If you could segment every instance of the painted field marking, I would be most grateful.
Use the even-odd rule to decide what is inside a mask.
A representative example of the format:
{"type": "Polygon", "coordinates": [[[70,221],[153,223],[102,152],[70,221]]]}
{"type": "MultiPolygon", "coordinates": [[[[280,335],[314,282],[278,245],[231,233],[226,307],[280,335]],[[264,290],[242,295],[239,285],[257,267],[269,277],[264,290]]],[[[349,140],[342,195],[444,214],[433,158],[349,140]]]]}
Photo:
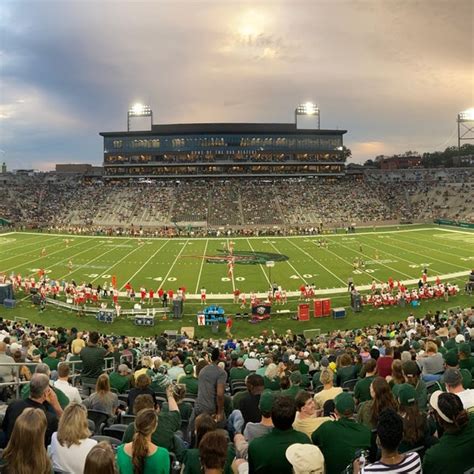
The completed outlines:
{"type": "MultiPolygon", "coordinates": [[[[286,262],[294,271],[302,280],[305,284],[308,284],[307,280],[299,273],[297,269],[293,266],[289,260],[286,260],[286,262]]],[[[279,253],[281,253],[278,249],[274,244],[270,242],[270,245],[279,253]]]]}
{"type": "MultiPolygon", "coordinates": [[[[181,249],[177,255],[175,259],[170,267],[168,272],[164,278],[163,281],[158,288],[158,290],[162,288],[163,284],[167,279],[176,263],[178,259],[186,247],[186,245],[183,245],[181,249]]],[[[188,240],[189,242],[189,239],[188,240]]]]}
{"type": "Polygon", "coordinates": [[[141,272],[144,267],[159,253],[161,249],[165,247],[168,243],[170,241],[167,241],[157,249],[145,262],[132,276],[125,280],[125,283],[120,287],[119,291],[123,289],[124,288],[126,283],[132,280],[137,274],[141,272]]]}
{"type": "MultiPolygon", "coordinates": [[[[263,265],[261,264],[259,264],[260,267],[269,285],[271,286],[271,282],[267,273],[263,267],[263,265]]],[[[255,251],[249,239],[247,239],[247,242],[252,252],[256,252],[255,251]]]]}
{"type": "Polygon", "coordinates": [[[201,277],[204,264],[205,260],[205,258],[209,241],[207,238],[205,246],[201,263],[197,281],[196,286],[195,293],[197,294],[199,290],[200,282],[201,277]]]}

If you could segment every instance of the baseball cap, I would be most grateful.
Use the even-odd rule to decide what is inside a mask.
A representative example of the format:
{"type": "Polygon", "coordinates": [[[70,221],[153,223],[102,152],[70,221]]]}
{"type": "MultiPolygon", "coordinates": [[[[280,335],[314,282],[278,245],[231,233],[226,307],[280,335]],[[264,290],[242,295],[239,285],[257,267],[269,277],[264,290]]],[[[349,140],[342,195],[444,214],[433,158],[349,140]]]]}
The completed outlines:
{"type": "Polygon", "coordinates": [[[439,398],[448,395],[447,393],[440,391],[442,390],[437,390],[431,395],[430,400],[430,406],[437,412],[441,419],[450,424],[455,423],[443,413],[439,407],[439,398]]]}
{"type": "Polygon", "coordinates": [[[335,409],[341,414],[345,415],[354,413],[355,408],[355,404],[353,399],[351,395],[346,392],[342,392],[336,396],[334,400],[335,404],[335,409]]]}
{"type": "Polygon", "coordinates": [[[458,348],[459,353],[465,354],[466,355],[470,355],[471,353],[471,348],[469,343],[462,343],[464,344],[460,344],[458,348]]]}
{"type": "Polygon", "coordinates": [[[447,384],[452,386],[456,386],[462,383],[462,375],[459,369],[455,368],[448,368],[445,372],[443,376],[443,382],[447,384]]]}
{"type": "Polygon", "coordinates": [[[286,458],[292,466],[294,474],[318,474],[324,472],[324,457],[319,447],[311,444],[307,444],[295,443],[288,447],[285,454],[286,458]]]}
{"type": "Polygon", "coordinates": [[[416,403],[416,391],[414,387],[410,384],[405,383],[400,386],[398,390],[398,399],[401,406],[407,406],[412,405],[416,403]]]}
{"type": "Polygon", "coordinates": [[[50,347],[47,352],[49,354],[51,354],[57,352],[57,349],[54,347],[50,347]]]}
{"type": "Polygon", "coordinates": [[[329,360],[327,356],[323,356],[321,359],[320,364],[323,367],[328,367],[329,365],[329,360]]]}
{"type": "Polygon", "coordinates": [[[194,370],[194,367],[190,364],[189,364],[184,367],[184,372],[187,374],[192,374],[194,370]]]}
{"type": "Polygon", "coordinates": [[[291,354],[290,356],[289,354],[289,360],[293,362],[296,360],[296,356],[295,354],[291,354]]]}
{"type": "Polygon", "coordinates": [[[407,376],[414,376],[419,375],[420,371],[418,364],[414,361],[410,360],[403,363],[402,366],[403,373],[407,376]]]}
{"type": "Polygon", "coordinates": [[[459,344],[465,342],[465,338],[464,335],[460,334],[457,334],[455,338],[455,342],[459,344]]]}
{"type": "Polygon", "coordinates": [[[126,372],[130,373],[131,371],[131,369],[125,364],[120,364],[118,367],[118,372],[126,372]]]}
{"type": "Polygon", "coordinates": [[[297,385],[295,384],[299,384],[303,381],[302,380],[301,372],[297,371],[295,371],[291,373],[289,378],[291,383],[297,385]]]}
{"type": "Polygon", "coordinates": [[[421,346],[419,342],[419,341],[414,340],[411,345],[412,347],[415,351],[419,350],[421,346]]]}
{"type": "Polygon", "coordinates": [[[447,366],[452,367],[458,365],[458,355],[457,350],[453,349],[448,351],[444,354],[444,359],[447,366]]]}
{"type": "Polygon", "coordinates": [[[260,411],[266,413],[270,413],[272,409],[274,400],[274,395],[272,391],[268,389],[266,389],[261,395],[260,397],[259,406],[260,411]]]}

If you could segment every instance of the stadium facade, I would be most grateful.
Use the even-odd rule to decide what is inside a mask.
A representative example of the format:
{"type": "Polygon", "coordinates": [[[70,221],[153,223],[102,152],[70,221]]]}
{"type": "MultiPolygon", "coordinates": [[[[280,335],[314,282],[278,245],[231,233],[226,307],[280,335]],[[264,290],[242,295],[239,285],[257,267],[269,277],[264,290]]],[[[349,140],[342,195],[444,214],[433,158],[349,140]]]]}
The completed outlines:
{"type": "Polygon", "coordinates": [[[104,139],[104,177],[109,179],[152,178],[171,178],[288,177],[315,176],[338,178],[345,175],[345,151],[343,147],[343,136],[347,130],[300,129],[295,123],[274,124],[264,123],[215,123],[211,124],[179,124],[151,125],[151,130],[141,131],[107,132],[99,133],[104,139]]]}

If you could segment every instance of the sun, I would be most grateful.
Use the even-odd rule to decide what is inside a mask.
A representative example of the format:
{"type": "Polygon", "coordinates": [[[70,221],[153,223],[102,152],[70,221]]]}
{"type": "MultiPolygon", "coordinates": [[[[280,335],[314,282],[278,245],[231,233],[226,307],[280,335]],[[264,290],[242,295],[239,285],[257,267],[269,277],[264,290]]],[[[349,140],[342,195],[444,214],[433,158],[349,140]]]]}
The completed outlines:
{"type": "Polygon", "coordinates": [[[266,16],[261,12],[254,10],[248,10],[239,17],[237,21],[237,34],[243,39],[248,40],[252,40],[264,33],[266,24],[268,20],[266,16]]]}

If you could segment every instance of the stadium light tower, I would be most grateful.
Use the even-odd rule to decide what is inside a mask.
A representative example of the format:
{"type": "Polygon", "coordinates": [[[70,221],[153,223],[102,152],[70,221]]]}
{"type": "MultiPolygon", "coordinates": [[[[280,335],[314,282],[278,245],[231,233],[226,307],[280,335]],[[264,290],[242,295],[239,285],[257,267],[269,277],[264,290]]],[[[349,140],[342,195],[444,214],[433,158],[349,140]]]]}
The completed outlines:
{"type": "Polygon", "coordinates": [[[458,131],[458,149],[462,148],[461,147],[461,141],[474,141],[474,108],[471,108],[459,113],[457,117],[458,131]]]}
{"type": "Polygon", "coordinates": [[[315,128],[320,129],[320,111],[319,107],[315,104],[311,102],[307,102],[297,106],[295,110],[295,124],[298,129],[298,118],[300,117],[308,124],[313,125],[310,127],[301,127],[304,128],[315,128]],[[314,126],[314,123],[316,123],[317,127],[314,126]]]}
{"type": "Polygon", "coordinates": [[[150,131],[153,123],[153,114],[151,109],[149,106],[138,103],[136,103],[128,110],[127,117],[127,131],[130,131],[131,119],[138,117],[150,117],[150,131]]]}

